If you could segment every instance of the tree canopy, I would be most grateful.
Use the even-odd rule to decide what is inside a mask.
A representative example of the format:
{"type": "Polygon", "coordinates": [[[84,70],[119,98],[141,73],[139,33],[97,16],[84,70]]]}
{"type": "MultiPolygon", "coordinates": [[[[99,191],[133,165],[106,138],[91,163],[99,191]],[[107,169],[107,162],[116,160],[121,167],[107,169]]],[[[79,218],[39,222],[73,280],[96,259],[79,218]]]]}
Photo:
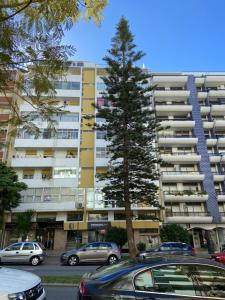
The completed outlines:
{"type": "Polygon", "coordinates": [[[15,171],[11,167],[7,167],[4,163],[0,162],[0,229],[2,228],[4,220],[3,221],[4,212],[7,211],[11,211],[11,209],[16,207],[19,205],[21,196],[19,193],[27,188],[26,184],[22,182],[18,182],[18,177],[15,171]]]}
{"type": "Polygon", "coordinates": [[[182,227],[181,225],[177,224],[168,224],[163,226],[162,226],[160,230],[160,237],[162,242],[180,242],[189,243],[190,241],[190,236],[188,230],[182,227]]]}
{"type": "Polygon", "coordinates": [[[34,211],[32,210],[27,210],[23,212],[20,212],[16,213],[16,227],[20,236],[24,242],[31,228],[32,220],[33,214],[34,216],[34,211]]]}
{"type": "MultiPolygon", "coordinates": [[[[0,93],[6,96],[13,95],[13,102],[9,97],[9,104],[13,112],[10,121],[15,126],[23,124],[26,129],[35,133],[39,130],[33,123],[37,114],[28,114],[21,117],[18,113],[18,104],[21,100],[27,102],[41,114],[44,120],[48,121],[49,127],[52,127],[54,121],[51,117],[55,114],[62,113],[63,109],[58,104],[55,98],[55,88],[54,81],[58,80],[64,76],[65,72],[70,64],[69,58],[75,53],[75,47],[68,45],[62,45],[62,40],[65,30],[69,30],[76,21],[80,18],[92,19],[99,24],[101,18],[101,14],[108,0],[14,0],[3,0],[0,4],[0,93]]],[[[0,122],[0,128],[4,126],[4,122],[0,122]]]]}
{"type": "Polygon", "coordinates": [[[109,242],[113,242],[117,244],[121,249],[127,242],[127,234],[126,229],[119,227],[112,227],[108,229],[105,237],[105,241],[109,242]]]}
{"type": "Polygon", "coordinates": [[[128,238],[128,245],[131,257],[136,257],[136,250],[132,226],[132,205],[136,206],[141,203],[147,206],[159,206],[157,198],[157,187],[154,181],[158,180],[157,163],[158,161],[154,141],[156,133],[156,124],[153,112],[151,109],[150,94],[151,88],[148,83],[149,74],[144,70],[137,66],[137,62],[144,56],[144,53],[135,49],[134,38],[131,32],[127,20],[122,17],[117,26],[116,33],[112,40],[111,47],[104,59],[107,65],[106,69],[108,74],[103,80],[106,86],[106,91],[103,96],[109,107],[97,107],[98,111],[97,116],[106,120],[102,125],[96,124],[96,130],[106,131],[106,138],[109,142],[107,149],[110,158],[109,167],[106,173],[101,175],[100,179],[108,180],[108,184],[103,188],[104,198],[110,201],[114,200],[118,206],[125,207],[128,238]]]}

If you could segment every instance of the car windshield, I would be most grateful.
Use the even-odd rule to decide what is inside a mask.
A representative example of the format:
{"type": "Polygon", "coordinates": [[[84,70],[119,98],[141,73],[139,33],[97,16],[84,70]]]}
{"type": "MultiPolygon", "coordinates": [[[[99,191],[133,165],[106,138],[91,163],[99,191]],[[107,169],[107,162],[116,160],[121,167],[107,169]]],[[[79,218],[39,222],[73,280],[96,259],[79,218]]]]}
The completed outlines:
{"type": "Polygon", "coordinates": [[[125,261],[124,261],[114,264],[110,266],[106,266],[101,268],[94,273],[89,277],[92,279],[98,279],[102,277],[106,276],[110,274],[115,273],[118,271],[121,271],[134,264],[134,261],[132,260],[127,260],[125,261]]]}

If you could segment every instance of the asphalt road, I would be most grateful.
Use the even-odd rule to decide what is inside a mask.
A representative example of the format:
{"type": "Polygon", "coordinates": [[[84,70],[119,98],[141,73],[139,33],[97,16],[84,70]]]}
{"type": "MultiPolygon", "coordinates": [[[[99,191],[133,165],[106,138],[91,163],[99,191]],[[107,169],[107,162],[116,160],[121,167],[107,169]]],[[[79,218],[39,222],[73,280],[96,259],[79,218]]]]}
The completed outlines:
{"type": "Polygon", "coordinates": [[[77,288],[73,287],[50,287],[49,286],[45,287],[45,288],[47,299],[48,300],[77,300],[76,293],[77,295],[77,288]]]}
{"type": "Polygon", "coordinates": [[[55,264],[51,264],[46,261],[46,262],[40,265],[35,267],[30,265],[2,265],[5,267],[13,268],[31,272],[39,276],[47,276],[52,275],[59,276],[82,275],[87,272],[92,272],[96,270],[96,268],[100,265],[83,265],[73,266],[73,267],[61,265],[59,262],[55,262],[55,264]]]}

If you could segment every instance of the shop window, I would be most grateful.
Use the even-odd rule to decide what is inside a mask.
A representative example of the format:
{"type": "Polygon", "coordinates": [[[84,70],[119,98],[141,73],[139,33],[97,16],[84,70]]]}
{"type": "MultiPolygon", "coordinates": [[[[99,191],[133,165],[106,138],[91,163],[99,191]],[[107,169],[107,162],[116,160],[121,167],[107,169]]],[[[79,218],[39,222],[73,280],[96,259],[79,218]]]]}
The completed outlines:
{"type": "Polygon", "coordinates": [[[81,213],[68,213],[67,217],[67,221],[83,221],[83,214],[81,213]]]}

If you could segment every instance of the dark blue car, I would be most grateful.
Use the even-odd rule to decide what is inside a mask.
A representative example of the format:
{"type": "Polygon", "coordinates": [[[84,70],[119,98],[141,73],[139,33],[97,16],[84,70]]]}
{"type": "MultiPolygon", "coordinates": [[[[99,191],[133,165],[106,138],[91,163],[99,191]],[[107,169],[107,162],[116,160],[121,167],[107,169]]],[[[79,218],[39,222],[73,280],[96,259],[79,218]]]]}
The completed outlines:
{"type": "Polygon", "coordinates": [[[161,256],[164,255],[188,255],[194,256],[196,255],[195,250],[191,245],[185,243],[179,242],[165,242],[160,245],[156,247],[146,251],[140,253],[139,256],[139,257],[143,259],[151,257],[156,254],[161,256]]]}
{"type": "Polygon", "coordinates": [[[139,261],[124,261],[108,267],[102,267],[95,272],[85,274],[80,283],[78,295],[78,300],[148,300],[174,299],[185,300],[207,300],[212,299],[214,300],[225,299],[225,266],[207,259],[202,259],[189,256],[180,256],[156,257],[156,256],[151,259],[139,261]]]}

